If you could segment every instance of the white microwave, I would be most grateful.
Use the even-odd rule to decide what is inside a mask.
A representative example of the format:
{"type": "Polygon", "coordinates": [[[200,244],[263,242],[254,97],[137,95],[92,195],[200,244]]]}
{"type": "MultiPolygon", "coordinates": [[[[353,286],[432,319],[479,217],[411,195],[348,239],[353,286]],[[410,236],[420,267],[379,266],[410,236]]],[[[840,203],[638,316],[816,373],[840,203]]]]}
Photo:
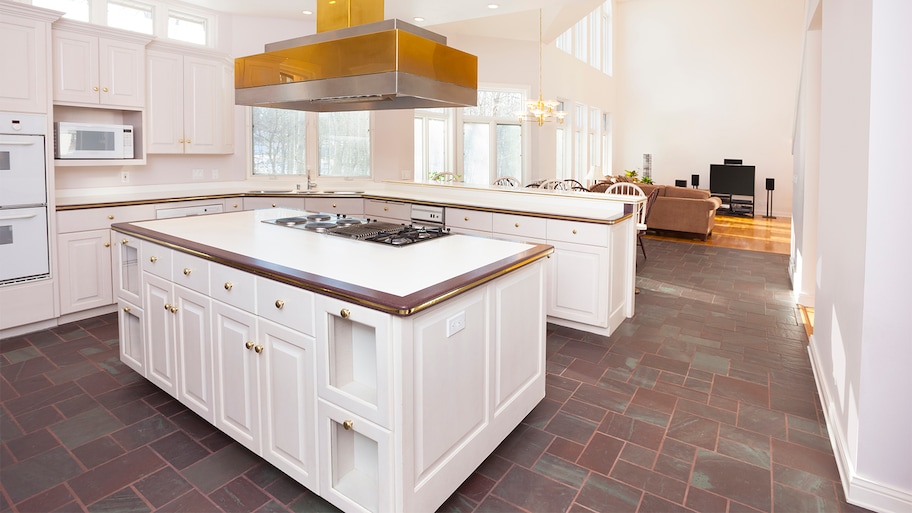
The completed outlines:
{"type": "Polygon", "coordinates": [[[132,125],[117,125],[65,122],[55,122],[54,145],[56,159],[134,159],[133,130],[132,125]]]}

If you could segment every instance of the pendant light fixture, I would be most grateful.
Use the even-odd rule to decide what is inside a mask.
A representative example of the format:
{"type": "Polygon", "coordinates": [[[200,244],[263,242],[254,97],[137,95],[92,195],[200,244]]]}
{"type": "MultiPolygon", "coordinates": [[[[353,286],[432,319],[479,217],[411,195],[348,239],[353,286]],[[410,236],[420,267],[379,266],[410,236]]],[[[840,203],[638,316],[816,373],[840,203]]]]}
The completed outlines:
{"type": "Polygon", "coordinates": [[[519,121],[536,122],[539,126],[543,126],[547,122],[557,120],[558,123],[562,123],[567,113],[559,109],[561,102],[553,100],[543,101],[542,88],[543,77],[542,66],[542,51],[543,47],[542,26],[542,9],[539,10],[539,94],[538,101],[530,101],[526,103],[526,110],[519,114],[519,121]]]}

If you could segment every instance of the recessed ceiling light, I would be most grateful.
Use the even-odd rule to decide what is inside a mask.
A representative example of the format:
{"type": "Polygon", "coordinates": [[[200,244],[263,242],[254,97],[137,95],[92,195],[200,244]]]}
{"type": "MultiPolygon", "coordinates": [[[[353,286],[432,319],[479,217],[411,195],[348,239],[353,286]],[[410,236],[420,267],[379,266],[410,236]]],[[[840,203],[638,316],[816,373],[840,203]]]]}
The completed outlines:
{"type": "Polygon", "coordinates": [[[417,22],[421,22],[425,21],[425,18],[421,17],[414,17],[413,20],[417,22]]]}
{"type": "Polygon", "coordinates": [[[491,3],[493,4],[488,4],[487,8],[488,7],[490,9],[495,9],[499,8],[499,5],[497,4],[491,3]]]}

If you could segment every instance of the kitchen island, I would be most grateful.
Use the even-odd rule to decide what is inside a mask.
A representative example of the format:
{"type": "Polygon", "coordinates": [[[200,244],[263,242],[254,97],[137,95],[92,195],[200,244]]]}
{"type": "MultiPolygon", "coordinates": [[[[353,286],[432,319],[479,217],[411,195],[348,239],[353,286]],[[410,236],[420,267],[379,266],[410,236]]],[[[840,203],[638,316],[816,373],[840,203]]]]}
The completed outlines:
{"type": "Polygon", "coordinates": [[[545,396],[545,261],[552,247],[453,235],[406,247],[387,246],[270,224],[262,221],[303,214],[291,209],[266,209],[243,212],[114,224],[120,250],[115,255],[122,360],[205,419],[301,483],[345,511],[431,511],[438,507],[545,396]]]}

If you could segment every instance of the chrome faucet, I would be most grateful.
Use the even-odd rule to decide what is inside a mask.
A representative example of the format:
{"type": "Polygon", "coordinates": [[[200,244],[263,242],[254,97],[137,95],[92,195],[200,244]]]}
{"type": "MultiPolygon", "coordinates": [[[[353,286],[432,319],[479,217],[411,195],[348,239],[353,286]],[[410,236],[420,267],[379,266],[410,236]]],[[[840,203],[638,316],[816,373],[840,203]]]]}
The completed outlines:
{"type": "Polygon", "coordinates": [[[317,183],[311,181],[311,176],[310,171],[308,168],[306,176],[307,184],[306,189],[308,190],[312,190],[312,189],[317,187],[317,183]]]}

